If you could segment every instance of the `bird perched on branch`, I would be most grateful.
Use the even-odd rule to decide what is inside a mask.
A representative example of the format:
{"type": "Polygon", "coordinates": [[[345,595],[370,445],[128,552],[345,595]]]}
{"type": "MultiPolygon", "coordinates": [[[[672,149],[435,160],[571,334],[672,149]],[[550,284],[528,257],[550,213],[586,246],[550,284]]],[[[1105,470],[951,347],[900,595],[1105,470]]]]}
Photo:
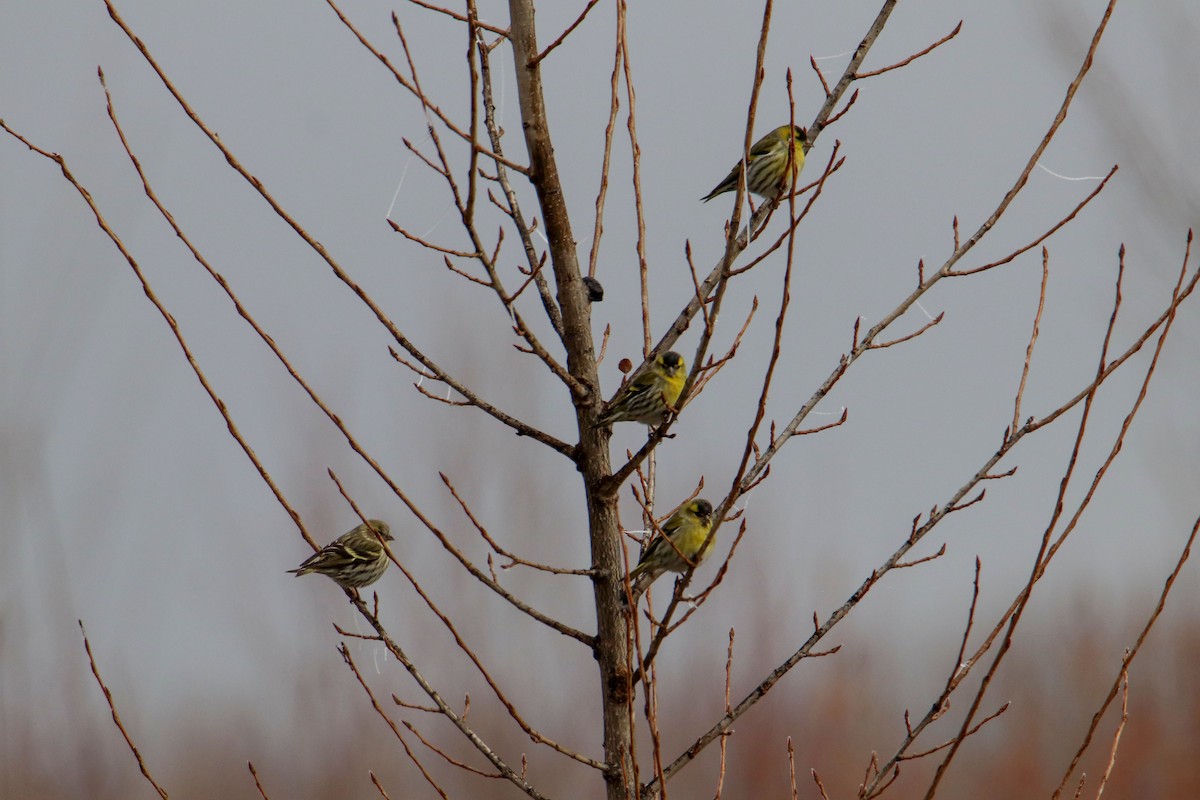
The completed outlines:
{"type": "Polygon", "coordinates": [[[367,586],[378,580],[386,570],[390,562],[382,541],[393,541],[389,525],[381,520],[371,519],[368,524],[361,524],[327,545],[304,561],[297,569],[287,571],[298,576],[313,573],[326,575],[345,588],[354,589],[367,586]]]}
{"type": "Polygon", "coordinates": [[[695,499],[681,506],[661,526],[662,535],[655,533],[654,538],[645,549],[638,563],[629,574],[634,605],[648,586],[665,572],[683,573],[691,566],[701,564],[711,550],[715,540],[708,537],[713,525],[713,508],[710,502],[704,499],[695,499]]]}
{"type": "Polygon", "coordinates": [[[668,412],[677,410],[675,404],[679,398],[686,380],[687,372],[684,358],[674,351],[668,351],[656,357],[646,370],[622,390],[612,402],[608,409],[596,423],[595,427],[621,421],[632,421],[650,425],[658,425],[664,420],[668,412]]]}
{"type": "MultiPolygon", "coordinates": [[[[752,147],[745,163],[747,191],[769,199],[776,197],[790,186],[794,176],[798,176],[804,165],[805,156],[803,146],[807,134],[804,128],[798,126],[784,125],[772,131],[757,141],[752,147]]],[[[731,170],[724,180],[701,200],[705,202],[723,193],[736,190],[738,177],[744,166],[739,161],[731,170]]]]}

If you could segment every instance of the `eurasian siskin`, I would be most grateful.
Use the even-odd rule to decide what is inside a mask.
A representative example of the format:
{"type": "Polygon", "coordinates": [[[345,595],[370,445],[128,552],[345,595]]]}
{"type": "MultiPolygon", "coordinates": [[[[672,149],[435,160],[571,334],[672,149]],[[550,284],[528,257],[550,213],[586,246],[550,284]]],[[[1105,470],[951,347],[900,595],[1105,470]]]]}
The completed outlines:
{"type": "Polygon", "coordinates": [[[672,514],[668,520],[661,525],[662,533],[670,539],[670,543],[661,535],[656,535],[645,550],[636,566],[629,574],[634,602],[657,578],[667,571],[681,573],[703,561],[711,550],[715,540],[711,540],[704,546],[713,523],[713,506],[705,499],[696,499],[687,503],[672,514]]]}
{"type": "Polygon", "coordinates": [[[326,575],[345,588],[352,589],[368,586],[378,580],[386,570],[390,562],[385,549],[380,540],[393,541],[389,525],[381,520],[371,519],[369,528],[366,524],[361,524],[327,545],[304,561],[297,569],[287,571],[298,576],[313,573],[326,575]]]}
{"type": "MultiPolygon", "coordinates": [[[[806,136],[806,130],[798,126],[784,125],[770,132],[752,145],[746,165],[746,190],[769,199],[774,198],[790,186],[792,179],[789,168],[798,176],[803,167],[805,158],[803,146],[806,136]]],[[[701,200],[705,202],[723,193],[736,190],[737,183],[743,164],[739,162],[731,170],[724,180],[701,200]]]]}
{"type": "Polygon", "coordinates": [[[632,421],[654,426],[661,423],[669,411],[673,412],[686,380],[687,372],[684,358],[674,351],[668,351],[658,356],[645,371],[622,390],[597,422],[596,427],[620,421],[632,421]]]}

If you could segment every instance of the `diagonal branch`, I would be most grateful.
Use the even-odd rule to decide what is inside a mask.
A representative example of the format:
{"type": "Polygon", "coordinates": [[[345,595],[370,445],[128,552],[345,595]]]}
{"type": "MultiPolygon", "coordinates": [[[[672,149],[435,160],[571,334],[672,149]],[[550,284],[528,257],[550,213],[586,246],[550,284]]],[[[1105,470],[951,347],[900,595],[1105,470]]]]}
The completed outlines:
{"type": "Polygon", "coordinates": [[[176,321],[157,296],[137,261],[100,211],[91,194],[74,176],[61,155],[47,151],[35,145],[0,120],[0,128],[19,141],[32,151],[58,164],[64,178],[80,195],[88,206],[100,228],[110,240],[133,271],[144,293],[166,322],[194,373],[225,422],[227,429],[249,459],[276,499],[293,520],[303,537],[315,551],[320,548],[308,533],[299,514],[285,498],[281,489],[235,423],[225,403],[201,368],[185,339],[176,321]]]}
{"type": "Polygon", "coordinates": [[[446,717],[467,739],[498,771],[501,775],[533,800],[547,800],[523,776],[511,768],[467,723],[465,719],[454,711],[402,648],[397,644],[384,627],[376,615],[357,594],[350,590],[346,590],[347,595],[360,613],[375,630],[382,642],[418,685],[435,704],[439,713],[446,717]]]}
{"type": "Polygon", "coordinates": [[[111,712],[113,720],[135,758],[142,774],[163,800],[168,800],[168,793],[154,779],[145,763],[139,750],[124,726],[116,709],[111,692],[105,684],[97,666],[82,620],[78,620],[79,627],[92,672],[104,695],[111,712]]]}
{"type": "Polygon", "coordinates": [[[555,49],[564,42],[567,37],[582,23],[588,14],[600,0],[589,0],[587,5],[576,20],[566,28],[562,34],[543,50],[531,59],[527,65],[532,67],[536,65],[545,58],[555,49]]]}

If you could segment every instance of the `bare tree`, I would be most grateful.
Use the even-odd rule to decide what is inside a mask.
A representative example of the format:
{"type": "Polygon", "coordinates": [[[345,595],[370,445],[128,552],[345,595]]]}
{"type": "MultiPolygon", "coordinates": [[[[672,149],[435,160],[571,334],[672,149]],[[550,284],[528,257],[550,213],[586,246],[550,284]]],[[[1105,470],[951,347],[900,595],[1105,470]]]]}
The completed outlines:
{"type": "MultiPolygon", "coordinates": [[[[518,676],[498,676],[395,553],[391,559],[458,645],[458,653],[419,654],[401,646],[378,606],[352,590],[346,592],[372,634],[341,633],[382,643],[428,700],[426,706],[381,700],[344,644],[339,651],[376,710],[435,793],[448,798],[444,774],[460,770],[505,782],[534,800],[553,796],[509,740],[524,737],[595,778],[577,793],[623,800],[666,795],[671,779],[714,744],[721,752],[715,796],[721,795],[727,738],[735,724],[803,660],[837,654],[829,636],[887,574],[940,557],[909,555],[947,517],[986,500],[986,485],[1014,475],[1013,455],[1029,437],[1076,422],[1073,445],[1060,476],[1058,499],[1024,583],[1000,616],[984,620],[977,613],[981,567],[976,559],[975,590],[941,691],[917,702],[929,711],[904,721],[905,733],[887,755],[866,754],[862,785],[831,790],[812,772],[819,796],[874,798],[896,785],[903,764],[920,759],[937,762],[923,794],[934,797],[949,766],[974,734],[1006,711],[988,694],[1036,588],[1107,475],[1143,402],[1178,313],[1195,289],[1200,273],[1190,268],[1190,233],[1172,294],[1130,342],[1114,334],[1122,299],[1124,252],[1116,263],[1110,321],[1090,380],[1049,407],[1030,411],[1025,401],[1052,269],[1047,242],[1103,191],[1115,168],[1061,218],[1046,221],[1043,232],[986,263],[975,254],[1024,188],[1046,147],[1055,139],[1106,32],[1115,1],[1108,2],[1059,108],[1003,198],[979,224],[962,232],[954,219],[950,252],[940,263],[913,265],[913,289],[877,320],[855,320],[845,352],[781,424],[768,421],[767,402],[785,354],[799,232],[843,164],[838,147],[778,197],[755,203],[739,180],[721,251],[712,264],[699,264],[689,244],[685,252],[693,283],[691,296],[664,328],[651,324],[637,120],[623,0],[601,9],[591,0],[565,30],[538,35],[533,0],[510,0],[507,28],[482,22],[473,0],[460,11],[413,0],[425,13],[445,16],[459,25],[466,58],[427,66],[416,62],[398,14],[391,17],[402,61],[368,38],[332,0],[326,0],[342,25],[420,107],[429,123],[424,141],[403,143],[446,186],[465,244],[436,240],[389,219],[393,230],[462,279],[463,292],[483,287],[511,321],[511,331],[480,332],[495,347],[516,347],[562,386],[558,399],[572,405],[577,428],[567,440],[509,411],[435,359],[285,207],[202,118],[110,0],[108,13],[194,124],[226,161],[325,263],[392,339],[391,357],[413,373],[415,389],[427,400],[486,417],[547,449],[578,475],[587,512],[590,563],[573,569],[551,566],[500,545],[449,475],[441,476],[470,529],[491,548],[485,565],[470,557],[462,539],[443,529],[376,459],[371,449],[314,389],[159,199],[124,133],[114,100],[105,85],[110,120],[147,194],[167,224],[318,409],[462,570],[508,605],[594,657],[596,673],[576,676],[578,695],[601,698],[599,753],[555,738],[531,723],[536,710],[519,707],[501,687],[518,676]],[[744,501],[767,479],[777,454],[798,440],[848,423],[845,410],[833,423],[813,422],[814,410],[863,360],[887,358],[892,347],[915,347],[944,317],[916,321],[912,312],[936,285],[1006,268],[1023,255],[1040,252],[1042,271],[1022,371],[1012,379],[1012,420],[998,442],[942,501],[903,524],[904,533],[839,607],[822,619],[813,613],[811,633],[740,698],[733,693],[734,631],[729,632],[724,711],[683,748],[669,749],[658,712],[658,655],[737,567],[736,550],[749,528],[744,501]],[[661,535],[659,507],[675,508],[681,498],[656,498],[654,460],[677,420],[723,368],[734,362],[759,304],[749,279],[769,264],[782,265],[782,280],[773,297],[773,335],[765,369],[743,398],[750,419],[737,467],[725,475],[703,475],[694,493],[716,498],[710,542],[726,524],[737,530],[708,583],[694,590],[695,563],[679,577],[664,604],[629,605],[630,542],[661,535]],[[591,305],[599,300],[599,256],[612,160],[628,157],[639,236],[643,363],[622,369],[631,377],[641,374],[689,330],[699,330],[685,387],[675,410],[636,451],[612,456],[610,426],[597,424],[615,393],[598,376],[609,332],[594,332],[591,305]],[[604,154],[586,264],[579,255],[579,213],[568,208],[550,125],[554,104],[543,84],[554,53],[593,14],[614,14],[616,29],[604,154]],[[509,568],[542,571],[592,583],[595,623],[586,631],[522,599],[520,575],[509,568]],[[481,725],[449,697],[437,678],[442,658],[468,659],[507,718],[481,725]],[[1089,425],[1091,409],[1114,375],[1148,349],[1140,390],[1116,430],[1089,425]],[[505,50],[515,71],[523,136],[504,130],[496,115],[494,53],[505,50]],[[470,85],[470,107],[450,110],[422,88],[422,69],[448,69],[457,63],[470,85]],[[413,720],[423,714],[445,720],[478,755],[471,765],[427,741],[413,720]],[[640,538],[622,528],[618,501],[627,484],[643,515],[640,538]],[[948,711],[953,697],[966,707],[949,738],[935,740],[928,729],[948,711]],[[1084,444],[1107,449],[1100,467],[1081,476],[1075,467],[1084,444]],[[722,312],[730,298],[754,298],[748,318],[731,320],[722,312]],[[625,121],[629,147],[618,146],[617,124],[625,121]]],[[[928,55],[957,36],[962,24],[905,60],[869,69],[871,51],[897,3],[886,0],[842,73],[833,80],[810,61],[826,97],[814,116],[790,103],[790,124],[805,123],[807,149],[837,125],[853,124],[859,85],[928,55]]],[[[1,122],[7,134],[57,164],[136,275],[235,439],[310,546],[319,545],[238,426],[184,338],[184,333],[96,202],[60,157],[1,122]]],[[[1067,790],[1111,703],[1127,694],[1127,669],[1159,615],[1196,535],[1199,519],[1136,644],[1128,650],[1054,796],[1067,790]]],[[[755,140],[774,3],[766,0],[746,111],[743,159],[755,140]]],[[[149,782],[166,798],[123,724],[105,687],[115,720],[149,782]]],[[[330,477],[362,520],[376,512],[359,508],[352,490],[330,470],[330,477]]],[[[1123,715],[1111,742],[1110,770],[1125,720],[1123,715]]]]}

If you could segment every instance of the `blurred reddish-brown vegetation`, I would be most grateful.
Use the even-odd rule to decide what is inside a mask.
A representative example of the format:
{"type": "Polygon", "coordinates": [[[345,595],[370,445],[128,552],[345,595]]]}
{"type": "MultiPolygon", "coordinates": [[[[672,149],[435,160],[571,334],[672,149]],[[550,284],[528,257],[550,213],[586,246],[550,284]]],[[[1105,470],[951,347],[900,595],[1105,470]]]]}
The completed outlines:
{"type": "MultiPolygon", "coordinates": [[[[269,719],[272,710],[214,700],[200,707],[146,708],[128,675],[106,675],[119,710],[154,776],[175,797],[257,797],[246,763],[253,761],[269,797],[312,799],[378,796],[367,771],[374,772],[391,797],[436,797],[333,651],[324,663],[291,667],[277,678],[295,681],[294,706],[284,718],[269,719]]],[[[787,740],[794,742],[799,798],[818,798],[809,770],[817,770],[831,798],[854,797],[872,751],[885,759],[903,735],[903,708],[918,718],[928,708],[913,687],[943,680],[947,665],[934,656],[901,668],[879,644],[850,646],[832,657],[806,662],[736,726],[728,745],[724,797],[789,797],[787,740]]],[[[1118,671],[1126,631],[1139,627],[1131,611],[1123,620],[1084,615],[1019,641],[984,703],[984,713],[1013,704],[963,746],[940,791],[942,797],[1049,798],[1118,671]]],[[[129,798],[154,796],[110,718],[83,658],[56,666],[70,690],[63,693],[61,706],[18,719],[11,716],[21,705],[6,699],[0,795],[17,800],[64,798],[129,798]]],[[[1128,718],[1105,798],[1190,798],[1200,796],[1200,777],[1193,768],[1200,735],[1200,623],[1190,614],[1176,613],[1152,634],[1129,674],[1128,718]]],[[[407,683],[395,660],[378,661],[361,651],[355,660],[394,719],[407,719],[452,754],[480,768],[485,765],[442,722],[391,705],[387,695],[407,683]]],[[[550,797],[602,796],[596,776],[522,739],[496,741],[508,753],[530,752],[530,778],[550,797]]],[[[593,752],[598,734],[592,723],[592,699],[554,696],[523,712],[560,740],[593,752]]],[[[665,741],[673,743],[698,734],[714,720],[697,711],[683,675],[659,675],[665,741]]],[[[518,797],[509,785],[468,776],[448,766],[401,727],[409,745],[453,797],[518,797]]],[[[1088,775],[1083,797],[1092,797],[1107,761],[1120,713],[1119,697],[1100,723],[1092,747],[1066,789],[1072,797],[1081,772],[1088,775]]],[[[720,766],[715,746],[668,786],[668,797],[713,797],[720,766]]],[[[922,796],[937,763],[938,755],[906,765],[886,796],[900,800],[922,796]]],[[[951,736],[970,697],[961,695],[924,743],[927,748],[951,736]]],[[[470,717],[485,736],[492,727],[480,705],[470,717]]]]}

